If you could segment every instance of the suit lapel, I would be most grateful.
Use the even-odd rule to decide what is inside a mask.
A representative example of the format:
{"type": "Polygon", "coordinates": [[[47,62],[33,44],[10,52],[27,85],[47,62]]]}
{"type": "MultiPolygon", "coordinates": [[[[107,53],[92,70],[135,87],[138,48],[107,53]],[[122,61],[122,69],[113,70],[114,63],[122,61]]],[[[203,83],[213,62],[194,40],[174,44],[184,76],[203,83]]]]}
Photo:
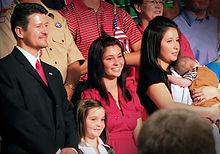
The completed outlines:
{"type": "Polygon", "coordinates": [[[44,70],[45,75],[48,83],[48,88],[40,76],[30,63],[22,53],[15,47],[12,53],[18,61],[20,63],[23,65],[25,70],[34,77],[47,92],[50,97],[55,100],[57,100],[59,96],[59,94],[56,85],[57,85],[57,81],[54,73],[47,64],[41,61],[42,66],[44,70]]]}
{"type": "Polygon", "coordinates": [[[42,80],[40,76],[33,67],[23,54],[15,47],[12,53],[17,60],[17,61],[23,65],[25,70],[29,73],[35,78],[36,78],[37,82],[38,80],[42,86],[47,87],[43,80],[42,80]]]}
{"type": "Polygon", "coordinates": [[[47,79],[48,87],[52,95],[52,96],[55,100],[56,103],[57,99],[58,101],[60,97],[58,96],[60,96],[59,91],[57,87],[58,84],[57,81],[58,83],[57,78],[57,74],[54,72],[53,71],[50,66],[49,68],[48,66],[49,65],[41,61],[42,67],[43,67],[46,78],[47,79]]]}

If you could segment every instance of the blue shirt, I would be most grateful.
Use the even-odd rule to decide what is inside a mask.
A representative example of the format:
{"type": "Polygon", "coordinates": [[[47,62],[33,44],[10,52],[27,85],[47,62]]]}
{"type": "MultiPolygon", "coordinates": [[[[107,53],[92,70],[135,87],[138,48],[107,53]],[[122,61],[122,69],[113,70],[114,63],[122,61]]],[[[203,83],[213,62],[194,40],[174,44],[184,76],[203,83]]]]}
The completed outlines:
{"type": "Polygon", "coordinates": [[[12,2],[15,0],[0,0],[0,10],[7,7],[12,4],[12,2]]]}
{"type": "Polygon", "coordinates": [[[220,63],[216,61],[218,60],[216,58],[216,60],[208,64],[207,63],[207,67],[213,71],[215,73],[219,80],[219,84],[220,82],[220,63]]]}
{"type": "Polygon", "coordinates": [[[199,19],[188,11],[187,10],[183,10],[180,15],[177,16],[174,20],[178,26],[180,30],[185,36],[188,40],[190,44],[196,58],[199,62],[201,65],[205,65],[211,62],[219,55],[218,50],[218,19],[212,16],[207,12],[207,14],[205,18],[201,19],[199,19]]]}

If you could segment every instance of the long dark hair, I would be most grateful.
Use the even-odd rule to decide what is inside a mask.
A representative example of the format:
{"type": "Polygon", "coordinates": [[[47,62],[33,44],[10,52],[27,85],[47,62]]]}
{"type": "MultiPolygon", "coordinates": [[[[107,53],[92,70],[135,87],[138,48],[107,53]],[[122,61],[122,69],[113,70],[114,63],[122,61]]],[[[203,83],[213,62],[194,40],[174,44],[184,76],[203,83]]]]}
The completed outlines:
{"type": "MultiPolygon", "coordinates": [[[[103,98],[108,101],[109,100],[106,88],[103,82],[102,78],[103,78],[105,74],[104,69],[104,65],[102,59],[104,53],[106,48],[110,46],[118,45],[121,49],[122,54],[125,61],[124,52],[124,48],[122,43],[117,39],[113,37],[107,36],[102,36],[95,40],[91,45],[89,49],[88,58],[88,78],[85,86],[83,89],[83,90],[91,88],[96,88],[101,96],[103,98]]],[[[126,61],[125,63],[120,76],[117,79],[117,81],[123,93],[124,98],[130,100],[131,100],[131,96],[129,92],[126,87],[126,82],[127,72],[126,61]]]]}
{"type": "MultiPolygon", "coordinates": [[[[177,29],[180,37],[181,35],[176,23],[173,21],[165,17],[161,16],[157,16],[157,17],[150,21],[148,26],[145,30],[143,35],[141,49],[141,56],[139,80],[138,85],[140,85],[141,86],[144,82],[147,75],[145,70],[150,67],[154,67],[159,69],[163,75],[162,78],[164,78],[167,83],[169,83],[167,77],[167,72],[161,68],[161,67],[158,63],[158,59],[160,55],[161,43],[163,37],[166,31],[171,27],[177,29]]],[[[172,66],[177,62],[175,61],[171,63],[170,66],[172,66]]]]}

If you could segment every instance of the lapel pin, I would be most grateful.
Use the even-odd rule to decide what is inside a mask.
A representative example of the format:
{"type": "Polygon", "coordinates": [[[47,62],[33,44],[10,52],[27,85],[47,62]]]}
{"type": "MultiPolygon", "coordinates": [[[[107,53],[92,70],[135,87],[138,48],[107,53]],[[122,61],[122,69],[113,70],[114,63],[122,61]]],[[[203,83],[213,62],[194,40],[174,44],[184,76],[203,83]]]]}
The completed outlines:
{"type": "Polygon", "coordinates": [[[57,28],[61,28],[62,27],[61,23],[57,22],[56,21],[55,25],[57,28]]]}

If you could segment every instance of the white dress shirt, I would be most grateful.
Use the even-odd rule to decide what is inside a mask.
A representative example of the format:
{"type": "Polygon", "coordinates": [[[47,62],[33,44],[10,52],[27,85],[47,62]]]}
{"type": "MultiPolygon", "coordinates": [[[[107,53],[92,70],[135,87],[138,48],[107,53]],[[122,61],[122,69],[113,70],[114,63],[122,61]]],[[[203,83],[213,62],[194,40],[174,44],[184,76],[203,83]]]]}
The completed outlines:
{"type": "MultiPolygon", "coordinates": [[[[86,141],[82,138],[80,143],[79,145],[79,149],[85,154],[97,154],[96,150],[89,144],[85,142],[86,141]]],[[[100,153],[101,154],[108,154],[107,149],[106,151],[105,146],[109,146],[105,144],[104,144],[102,140],[100,139],[102,138],[98,138],[98,149],[100,153]]]]}
{"type": "Polygon", "coordinates": [[[21,52],[27,59],[36,70],[36,63],[38,59],[40,63],[40,49],[38,52],[38,56],[36,57],[31,54],[22,48],[18,46],[15,46],[20,50],[18,51],[22,51],[21,52]]]}

